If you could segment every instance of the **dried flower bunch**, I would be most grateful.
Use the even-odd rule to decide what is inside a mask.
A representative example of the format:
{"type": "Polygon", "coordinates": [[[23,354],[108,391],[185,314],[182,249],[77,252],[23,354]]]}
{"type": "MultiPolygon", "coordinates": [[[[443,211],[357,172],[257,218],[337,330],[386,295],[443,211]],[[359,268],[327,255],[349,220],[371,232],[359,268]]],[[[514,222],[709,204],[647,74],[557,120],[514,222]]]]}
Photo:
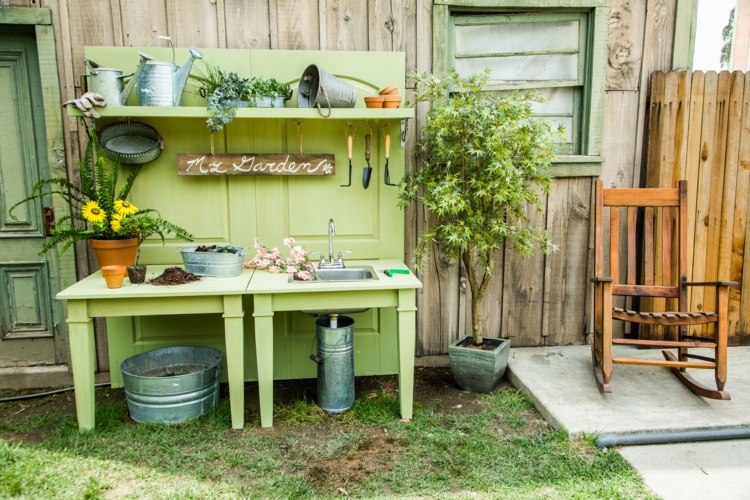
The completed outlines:
{"type": "Polygon", "coordinates": [[[313,264],[309,259],[309,253],[301,246],[294,246],[295,239],[291,237],[284,239],[284,245],[289,248],[291,257],[283,258],[280,254],[279,249],[275,247],[270,250],[258,241],[257,236],[254,240],[254,246],[257,251],[256,255],[251,260],[244,263],[244,268],[259,269],[266,269],[273,274],[277,274],[283,271],[291,275],[295,280],[308,281],[318,281],[318,277],[313,264]]]}

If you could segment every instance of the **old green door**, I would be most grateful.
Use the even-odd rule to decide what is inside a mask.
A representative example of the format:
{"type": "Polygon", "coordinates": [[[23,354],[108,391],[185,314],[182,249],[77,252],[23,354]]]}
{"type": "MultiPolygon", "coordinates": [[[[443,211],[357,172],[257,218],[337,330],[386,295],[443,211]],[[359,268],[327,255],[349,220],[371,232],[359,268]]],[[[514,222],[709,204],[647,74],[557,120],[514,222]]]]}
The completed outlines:
{"type": "Polygon", "coordinates": [[[62,362],[62,346],[57,346],[51,303],[55,292],[50,284],[50,258],[37,255],[45,241],[44,207],[51,207],[51,200],[43,200],[26,204],[13,211],[18,220],[13,220],[8,214],[8,209],[29,194],[43,172],[47,172],[46,139],[41,84],[34,27],[4,25],[0,34],[0,150],[0,368],[52,364],[62,362]]]}

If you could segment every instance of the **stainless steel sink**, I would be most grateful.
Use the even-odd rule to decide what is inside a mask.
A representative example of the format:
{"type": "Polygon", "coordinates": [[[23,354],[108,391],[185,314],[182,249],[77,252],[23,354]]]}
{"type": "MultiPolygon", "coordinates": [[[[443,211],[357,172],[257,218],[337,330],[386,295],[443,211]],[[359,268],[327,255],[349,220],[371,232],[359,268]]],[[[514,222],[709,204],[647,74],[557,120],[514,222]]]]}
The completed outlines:
{"type": "Polygon", "coordinates": [[[309,281],[293,280],[291,276],[289,278],[289,283],[300,284],[335,282],[346,282],[373,281],[379,279],[374,268],[370,266],[353,267],[333,269],[319,269],[316,271],[319,278],[319,281],[309,281]]]}

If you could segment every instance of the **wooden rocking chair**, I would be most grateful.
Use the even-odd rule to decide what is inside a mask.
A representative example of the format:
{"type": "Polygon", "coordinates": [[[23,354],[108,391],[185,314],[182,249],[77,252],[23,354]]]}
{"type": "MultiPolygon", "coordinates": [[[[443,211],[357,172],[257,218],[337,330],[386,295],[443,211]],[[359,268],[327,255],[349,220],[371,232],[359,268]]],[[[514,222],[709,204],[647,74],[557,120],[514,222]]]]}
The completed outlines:
{"type": "Polygon", "coordinates": [[[610,381],[613,364],[625,364],[669,367],[679,380],[694,393],[707,398],[729,400],[729,394],[723,391],[727,375],[728,299],[728,286],[738,286],[733,282],[687,282],[687,180],[679,181],[679,188],[604,189],[602,180],[596,182],[595,233],[595,277],[590,280],[594,283],[594,340],[592,348],[593,367],[597,384],[601,392],[612,392],[610,381]],[[673,341],[622,339],[612,337],[612,319],[648,325],[674,326],[678,337],[673,341]],[[612,296],[655,297],[678,299],[678,312],[639,312],[612,307],[612,296]],[[714,312],[687,312],[687,286],[716,287],[716,308],[714,312]],[[615,358],[612,354],[612,345],[677,348],[677,359],[670,351],[662,351],[666,360],[615,358]],[[644,285],[636,285],[636,218],[638,207],[644,207],[644,285]],[[619,207],[627,207],[627,270],[626,283],[622,283],[618,276],[619,262],[619,207]],[[662,244],[661,283],[654,283],[654,219],[661,210],[662,244]],[[672,209],[667,207],[678,207],[677,224],[679,235],[679,284],[672,284],[672,209]],[[697,382],[684,371],[688,368],[714,369],[717,389],[713,390],[697,382]],[[604,240],[603,213],[605,207],[610,207],[610,276],[604,276],[604,240]],[[687,326],[715,323],[713,337],[688,335],[687,326]],[[689,353],[688,348],[714,348],[714,358],[689,353]]]}

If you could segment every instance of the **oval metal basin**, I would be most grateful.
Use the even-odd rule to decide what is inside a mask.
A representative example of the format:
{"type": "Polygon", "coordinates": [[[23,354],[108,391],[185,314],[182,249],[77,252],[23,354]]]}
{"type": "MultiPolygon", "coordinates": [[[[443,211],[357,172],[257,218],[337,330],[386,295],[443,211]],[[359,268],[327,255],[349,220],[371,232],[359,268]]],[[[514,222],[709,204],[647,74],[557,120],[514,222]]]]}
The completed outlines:
{"type": "Polygon", "coordinates": [[[374,281],[379,279],[374,269],[370,266],[361,266],[357,267],[332,269],[319,269],[316,271],[319,278],[319,281],[308,281],[294,280],[289,276],[289,283],[300,284],[320,283],[331,282],[349,282],[366,281],[370,280],[374,281]]]}

